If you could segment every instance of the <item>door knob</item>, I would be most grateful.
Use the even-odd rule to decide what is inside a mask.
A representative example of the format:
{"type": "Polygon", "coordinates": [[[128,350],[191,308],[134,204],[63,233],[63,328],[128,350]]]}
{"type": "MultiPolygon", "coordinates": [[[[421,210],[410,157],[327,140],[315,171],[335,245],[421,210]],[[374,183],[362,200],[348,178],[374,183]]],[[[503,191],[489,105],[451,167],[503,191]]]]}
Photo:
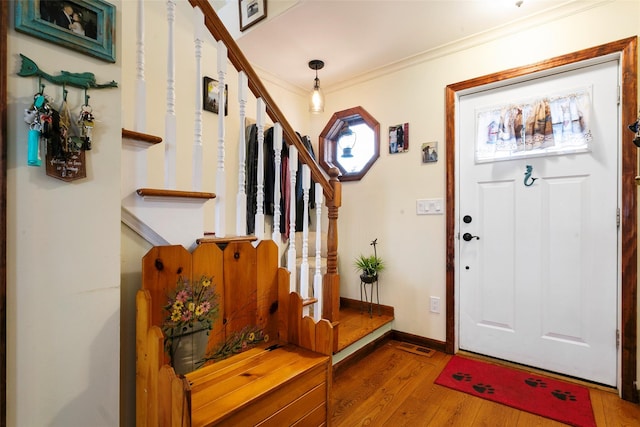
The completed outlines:
{"type": "Polygon", "coordinates": [[[478,236],[474,236],[471,234],[467,232],[468,233],[464,233],[462,237],[463,237],[463,240],[468,241],[470,241],[475,238],[475,239],[479,240],[479,238],[478,236]]]}

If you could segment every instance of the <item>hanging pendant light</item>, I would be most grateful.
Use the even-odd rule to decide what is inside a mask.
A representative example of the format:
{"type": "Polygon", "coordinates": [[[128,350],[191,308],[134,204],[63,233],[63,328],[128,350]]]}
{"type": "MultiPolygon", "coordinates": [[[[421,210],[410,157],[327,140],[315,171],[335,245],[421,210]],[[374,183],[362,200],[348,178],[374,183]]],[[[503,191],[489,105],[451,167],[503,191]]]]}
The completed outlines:
{"type": "Polygon", "coordinates": [[[310,97],[309,108],[309,112],[316,114],[324,112],[324,95],[320,87],[320,83],[317,71],[324,67],[324,62],[320,60],[313,60],[308,63],[310,68],[316,70],[316,77],[315,75],[313,90],[310,97]]]}

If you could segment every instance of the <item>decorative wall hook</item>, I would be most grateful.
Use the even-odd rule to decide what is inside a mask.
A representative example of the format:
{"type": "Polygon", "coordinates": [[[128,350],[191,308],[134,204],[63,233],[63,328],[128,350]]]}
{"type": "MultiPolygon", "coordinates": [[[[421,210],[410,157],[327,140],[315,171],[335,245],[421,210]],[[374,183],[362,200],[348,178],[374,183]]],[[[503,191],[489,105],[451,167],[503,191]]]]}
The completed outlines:
{"type": "Polygon", "coordinates": [[[63,84],[79,88],[92,88],[96,89],[117,87],[117,82],[113,81],[102,84],[97,84],[94,74],[89,72],[77,73],[73,73],[66,71],[61,71],[61,74],[54,76],[47,73],[40,69],[34,61],[22,54],[20,54],[22,61],[21,68],[17,75],[24,77],[28,77],[37,76],[46,80],[54,84],[62,85],[63,84]]]}
{"type": "Polygon", "coordinates": [[[526,169],[524,181],[524,185],[528,187],[529,186],[530,186],[534,183],[537,178],[531,177],[533,167],[530,165],[526,165],[526,169]]]}

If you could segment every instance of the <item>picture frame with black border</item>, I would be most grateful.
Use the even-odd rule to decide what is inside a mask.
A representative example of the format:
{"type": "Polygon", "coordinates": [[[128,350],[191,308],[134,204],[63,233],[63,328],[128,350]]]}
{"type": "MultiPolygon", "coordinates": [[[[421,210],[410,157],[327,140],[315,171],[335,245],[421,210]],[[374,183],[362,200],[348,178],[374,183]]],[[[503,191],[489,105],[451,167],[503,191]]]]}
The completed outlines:
{"type": "Polygon", "coordinates": [[[116,63],[115,38],[116,25],[115,6],[103,0],[15,0],[15,30],[66,48],[78,51],[84,54],[95,57],[108,62],[116,63]]]}
{"type": "Polygon", "coordinates": [[[240,31],[244,31],[258,22],[266,18],[267,16],[267,0],[238,0],[239,8],[239,23],[240,31]]]}
{"type": "MultiPolygon", "coordinates": [[[[219,82],[211,77],[205,76],[203,78],[203,110],[209,111],[218,114],[219,112],[218,102],[219,88],[219,82]]],[[[228,86],[229,85],[225,84],[225,116],[229,115],[228,114],[228,86]]]]}

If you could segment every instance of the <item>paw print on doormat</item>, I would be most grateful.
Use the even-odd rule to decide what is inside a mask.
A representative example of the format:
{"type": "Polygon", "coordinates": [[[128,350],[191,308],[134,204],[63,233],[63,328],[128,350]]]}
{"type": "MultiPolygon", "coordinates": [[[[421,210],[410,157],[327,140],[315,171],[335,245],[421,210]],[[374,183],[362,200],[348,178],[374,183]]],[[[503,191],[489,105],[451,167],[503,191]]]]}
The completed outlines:
{"type": "Polygon", "coordinates": [[[466,373],[458,372],[454,374],[452,374],[452,378],[458,381],[463,381],[467,382],[471,381],[472,378],[470,374],[466,373]]]}
{"type": "Polygon", "coordinates": [[[525,383],[530,386],[536,388],[546,388],[547,384],[542,380],[540,379],[528,378],[524,380],[525,383]]]}
{"type": "Polygon", "coordinates": [[[563,391],[556,389],[551,393],[552,395],[560,400],[565,401],[577,401],[577,397],[570,392],[568,391],[563,391]]]}
{"type": "Polygon", "coordinates": [[[479,383],[472,386],[474,390],[478,392],[479,393],[494,394],[495,390],[492,386],[488,384],[479,383]]]}

